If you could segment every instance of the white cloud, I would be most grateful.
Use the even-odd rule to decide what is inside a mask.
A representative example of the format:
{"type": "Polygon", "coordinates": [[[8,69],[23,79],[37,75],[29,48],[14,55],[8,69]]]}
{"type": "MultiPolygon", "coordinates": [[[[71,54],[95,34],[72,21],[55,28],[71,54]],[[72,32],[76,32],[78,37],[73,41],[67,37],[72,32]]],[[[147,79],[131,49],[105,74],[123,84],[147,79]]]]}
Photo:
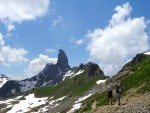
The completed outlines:
{"type": "Polygon", "coordinates": [[[98,28],[93,31],[89,31],[86,35],[86,37],[88,37],[89,42],[87,46],[87,49],[90,53],[90,59],[99,62],[100,66],[101,66],[106,74],[111,75],[116,73],[128,60],[132,58],[138,53],[144,52],[145,51],[149,49],[148,36],[148,34],[144,31],[147,27],[147,22],[146,22],[144,17],[136,18],[131,18],[130,15],[132,8],[129,4],[130,3],[126,3],[121,6],[117,6],[115,9],[116,13],[114,14],[113,15],[108,26],[104,29],[98,28]]]}
{"type": "Polygon", "coordinates": [[[4,41],[2,37],[2,34],[0,32],[0,65],[4,60],[4,59],[1,54],[1,51],[4,44],[4,41]]]}
{"type": "Polygon", "coordinates": [[[0,33],[0,64],[7,66],[9,66],[11,64],[22,64],[20,63],[28,61],[28,59],[24,57],[24,56],[29,52],[23,48],[11,48],[10,46],[6,46],[2,36],[0,33]]]}
{"type": "Polygon", "coordinates": [[[0,51],[1,49],[4,44],[4,42],[2,34],[0,32],[0,51]]]}
{"type": "Polygon", "coordinates": [[[10,23],[10,24],[7,25],[8,32],[9,32],[15,29],[15,26],[14,25],[10,23]]]}
{"type": "Polygon", "coordinates": [[[17,49],[19,48],[12,48],[8,46],[4,46],[2,49],[2,54],[4,57],[5,59],[6,57],[6,61],[10,63],[19,63],[20,65],[20,63],[28,61],[29,60],[23,57],[28,53],[28,51],[22,48],[17,49]]]}
{"type": "Polygon", "coordinates": [[[14,75],[8,73],[6,74],[9,79],[12,80],[20,80],[27,79],[22,77],[24,76],[16,75],[17,74],[14,75]]]}
{"type": "Polygon", "coordinates": [[[84,40],[82,39],[77,40],[75,41],[76,45],[80,45],[84,43],[84,40]]]}
{"type": "Polygon", "coordinates": [[[20,23],[24,21],[31,20],[35,20],[37,18],[42,16],[47,12],[50,1],[51,0],[0,0],[0,19],[5,25],[8,29],[8,31],[11,30],[15,29],[14,28],[13,24],[16,23],[20,23]]]}
{"type": "Polygon", "coordinates": [[[53,48],[49,48],[45,50],[45,51],[49,53],[55,52],[57,51],[53,48]]]}
{"type": "Polygon", "coordinates": [[[77,45],[80,45],[84,43],[84,39],[79,39],[77,40],[72,38],[70,41],[71,43],[72,41],[75,45],[79,46],[77,45]]]}
{"type": "Polygon", "coordinates": [[[57,19],[51,21],[52,23],[52,27],[54,27],[61,23],[63,23],[63,21],[64,21],[62,16],[58,16],[57,19]]]}
{"type": "Polygon", "coordinates": [[[47,63],[51,63],[55,64],[57,62],[57,58],[50,58],[46,55],[40,54],[39,57],[31,61],[30,62],[29,66],[27,70],[25,70],[25,75],[29,77],[33,76],[37,74],[41,71],[42,71],[42,68],[43,70],[46,64],[47,63]]]}

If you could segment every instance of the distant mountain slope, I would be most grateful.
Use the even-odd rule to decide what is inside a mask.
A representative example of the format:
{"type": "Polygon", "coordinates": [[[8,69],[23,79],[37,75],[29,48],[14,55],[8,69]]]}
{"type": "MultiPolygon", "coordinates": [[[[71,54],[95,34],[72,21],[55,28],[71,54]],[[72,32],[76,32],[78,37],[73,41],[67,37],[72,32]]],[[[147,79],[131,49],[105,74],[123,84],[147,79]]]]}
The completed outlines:
{"type": "MultiPolygon", "coordinates": [[[[106,77],[103,72],[99,67],[98,65],[90,62],[89,63],[84,65],[82,68],[78,68],[76,71],[74,70],[76,73],[70,75],[72,76],[68,76],[64,75],[65,78],[64,81],[63,81],[59,83],[55,86],[50,86],[37,88],[34,90],[37,97],[50,96],[50,95],[52,96],[59,97],[67,95],[80,95],[84,93],[89,89],[95,85],[96,85],[96,81],[100,80],[101,79],[106,79],[106,77]]],[[[72,70],[68,70],[71,71],[73,73],[73,71],[72,70]]]]}
{"type": "Polygon", "coordinates": [[[9,79],[6,75],[2,74],[0,76],[0,89],[9,79]]]}
{"type": "Polygon", "coordinates": [[[7,112],[27,112],[32,113],[30,112],[43,113],[55,113],[60,112],[65,113],[74,111],[74,107],[73,106],[76,101],[76,104],[81,104],[83,100],[89,97],[97,92],[99,92],[103,90],[104,89],[98,86],[100,88],[96,88],[97,86],[96,82],[101,79],[106,79],[106,78],[103,72],[99,67],[98,65],[91,62],[90,62],[86,64],[82,64],[78,67],[73,68],[67,71],[67,72],[63,77],[63,81],[62,81],[56,84],[58,85],[44,86],[38,87],[28,91],[24,93],[20,93],[19,97],[15,97],[11,99],[0,101],[0,112],[4,113],[7,112]],[[18,99],[20,97],[22,98],[18,99]],[[42,100],[45,99],[44,101],[42,100]]]}
{"type": "Polygon", "coordinates": [[[70,78],[72,78],[82,73],[85,73],[85,79],[87,78],[91,78],[92,76],[96,74],[100,74],[101,76],[101,78],[106,78],[103,72],[99,67],[98,65],[91,62],[88,63],[84,65],[85,64],[80,64],[80,66],[78,67],[70,68],[69,64],[68,63],[68,59],[64,51],[60,49],[59,52],[58,56],[58,60],[56,64],[51,64],[47,63],[45,67],[38,75],[34,76],[33,77],[18,81],[19,80],[11,80],[9,81],[0,88],[0,97],[5,97],[16,94],[16,93],[21,92],[25,92],[29,90],[31,90],[38,87],[50,85],[55,85],[62,81],[66,80],[70,78]]]}
{"type": "Polygon", "coordinates": [[[25,92],[25,91],[33,89],[33,88],[47,85],[54,85],[61,81],[62,81],[64,73],[65,75],[66,73],[70,68],[69,64],[68,63],[68,59],[64,51],[60,49],[59,52],[58,56],[58,60],[56,64],[51,64],[47,63],[45,67],[38,75],[34,76],[33,77],[18,81],[19,80],[11,80],[7,82],[4,86],[0,88],[0,96],[7,96],[11,94],[14,94],[18,92],[25,92]]]}

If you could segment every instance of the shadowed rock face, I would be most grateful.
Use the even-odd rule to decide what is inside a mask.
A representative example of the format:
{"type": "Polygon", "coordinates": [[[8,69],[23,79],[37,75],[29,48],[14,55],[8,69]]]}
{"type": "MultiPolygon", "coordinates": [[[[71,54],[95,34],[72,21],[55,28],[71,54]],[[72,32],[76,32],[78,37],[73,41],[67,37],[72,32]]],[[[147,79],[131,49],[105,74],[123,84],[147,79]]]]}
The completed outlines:
{"type": "Polygon", "coordinates": [[[52,84],[56,84],[56,83],[61,81],[62,80],[62,76],[70,69],[70,67],[68,63],[68,59],[64,51],[60,49],[59,52],[58,56],[58,60],[56,64],[46,64],[45,68],[43,70],[43,72],[42,70],[44,76],[43,76],[45,80],[45,82],[47,82],[51,80],[52,81],[54,81],[50,83],[52,84]]]}
{"type": "Polygon", "coordinates": [[[86,66],[88,70],[88,77],[90,77],[96,74],[97,73],[103,75],[103,77],[105,77],[103,72],[98,65],[99,64],[97,64],[90,62],[86,65],[86,66]]]}
{"type": "Polygon", "coordinates": [[[68,59],[64,51],[60,49],[59,51],[57,64],[56,64],[58,68],[59,66],[60,70],[65,70],[70,68],[69,64],[68,63],[68,59]]]}
{"type": "Polygon", "coordinates": [[[79,66],[79,70],[83,69],[85,65],[81,63],[79,66]]]}

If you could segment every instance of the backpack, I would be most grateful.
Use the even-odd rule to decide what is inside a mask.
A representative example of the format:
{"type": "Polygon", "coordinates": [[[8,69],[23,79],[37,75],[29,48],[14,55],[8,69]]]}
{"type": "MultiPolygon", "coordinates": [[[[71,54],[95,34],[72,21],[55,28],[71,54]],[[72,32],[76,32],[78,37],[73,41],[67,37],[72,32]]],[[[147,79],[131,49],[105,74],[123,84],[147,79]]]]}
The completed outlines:
{"type": "Polygon", "coordinates": [[[123,91],[123,89],[121,85],[119,86],[118,86],[117,90],[118,88],[117,92],[119,93],[122,93],[123,91]]]}
{"type": "Polygon", "coordinates": [[[112,85],[110,85],[112,84],[108,85],[107,89],[108,91],[112,91],[112,85]]]}

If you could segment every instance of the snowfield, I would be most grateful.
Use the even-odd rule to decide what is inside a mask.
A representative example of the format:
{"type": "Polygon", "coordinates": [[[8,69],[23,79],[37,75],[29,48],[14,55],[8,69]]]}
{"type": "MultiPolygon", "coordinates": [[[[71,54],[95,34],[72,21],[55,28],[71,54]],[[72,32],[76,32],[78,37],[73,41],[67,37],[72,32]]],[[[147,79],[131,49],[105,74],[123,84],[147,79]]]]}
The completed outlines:
{"type": "Polygon", "coordinates": [[[27,81],[22,81],[18,82],[20,83],[22,87],[21,88],[21,92],[24,92],[31,89],[35,87],[35,83],[36,85],[37,81],[29,81],[25,80],[27,81]]]}
{"type": "Polygon", "coordinates": [[[41,107],[37,112],[31,112],[34,113],[42,113],[40,112],[44,113],[47,112],[50,108],[54,108],[58,106],[59,104],[60,106],[60,101],[64,101],[62,100],[65,99],[67,96],[62,97],[55,100],[53,100],[53,97],[52,97],[48,99],[48,97],[41,98],[37,98],[33,95],[35,94],[28,94],[30,95],[23,97],[25,98],[21,98],[24,96],[19,96],[13,99],[9,99],[5,101],[0,101],[0,105],[2,104],[6,104],[7,106],[0,110],[0,112],[4,110],[9,108],[10,110],[6,113],[21,113],[30,112],[33,108],[43,105],[42,109],[41,107]],[[12,102],[13,103],[15,102],[18,104],[13,104],[12,106],[12,102]]]}
{"type": "Polygon", "coordinates": [[[150,52],[145,52],[147,53],[143,53],[146,55],[150,55],[150,52]]]}
{"type": "Polygon", "coordinates": [[[6,113],[16,113],[17,112],[22,113],[30,111],[31,109],[44,104],[47,102],[47,97],[41,98],[35,98],[34,94],[30,94],[24,98],[26,99],[24,100],[19,101],[19,103],[14,105],[11,110],[10,110],[6,113]]]}
{"type": "Polygon", "coordinates": [[[73,113],[77,110],[81,108],[82,104],[81,102],[90,97],[91,96],[93,95],[91,94],[88,95],[83,97],[81,97],[76,101],[75,102],[73,106],[70,110],[71,111],[66,112],[69,113],[73,113]]]}
{"type": "Polygon", "coordinates": [[[106,80],[99,80],[95,83],[98,84],[105,83],[106,80]]]}
{"type": "Polygon", "coordinates": [[[61,104],[57,102],[61,101],[67,97],[68,96],[65,96],[58,99],[54,100],[51,100],[53,97],[51,97],[49,102],[48,101],[48,105],[45,106],[40,109],[36,112],[31,112],[34,113],[42,113],[40,112],[44,113],[48,111],[48,109],[57,107],[57,106],[61,104]]]}

